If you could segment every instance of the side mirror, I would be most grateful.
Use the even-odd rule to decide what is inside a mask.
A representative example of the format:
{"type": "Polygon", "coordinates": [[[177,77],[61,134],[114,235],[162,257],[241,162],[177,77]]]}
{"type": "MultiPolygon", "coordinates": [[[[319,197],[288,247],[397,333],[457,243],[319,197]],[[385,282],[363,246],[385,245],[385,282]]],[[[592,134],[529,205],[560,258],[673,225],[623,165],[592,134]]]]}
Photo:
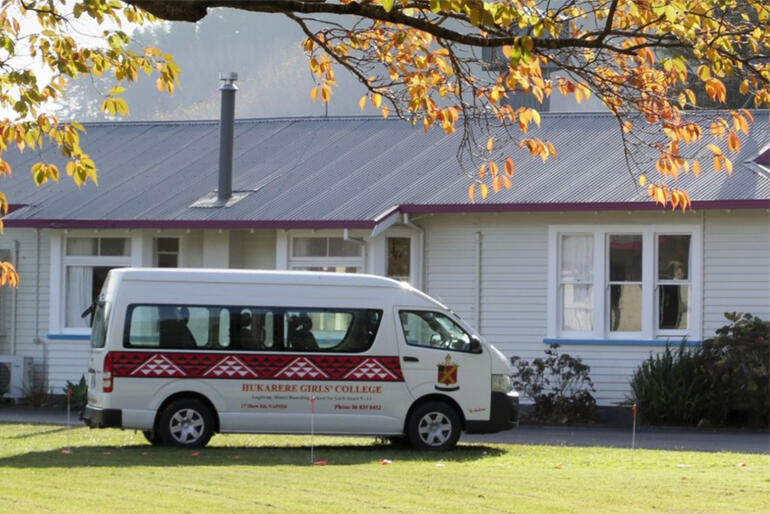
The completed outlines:
{"type": "Polygon", "coordinates": [[[481,354],[483,350],[483,346],[481,342],[478,337],[474,336],[471,337],[470,346],[470,353],[477,354],[481,354]]]}

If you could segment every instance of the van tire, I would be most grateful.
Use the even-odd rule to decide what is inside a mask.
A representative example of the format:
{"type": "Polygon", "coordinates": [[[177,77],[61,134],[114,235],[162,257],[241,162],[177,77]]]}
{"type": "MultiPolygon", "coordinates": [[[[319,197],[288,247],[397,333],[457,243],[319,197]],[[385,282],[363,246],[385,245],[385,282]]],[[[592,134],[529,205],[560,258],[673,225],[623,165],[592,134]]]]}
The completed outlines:
{"type": "Polygon", "coordinates": [[[428,402],[416,407],[409,418],[407,428],[407,436],[413,448],[422,451],[442,451],[454,448],[460,436],[461,430],[461,420],[459,415],[453,407],[443,402],[428,402]]]}
{"type": "Polygon", "coordinates": [[[153,430],[146,430],[141,432],[145,438],[151,445],[156,447],[163,446],[163,442],[157,432],[153,430]]]}
{"type": "Polygon", "coordinates": [[[199,400],[192,398],[182,398],[171,403],[162,411],[159,419],[158,430],[161,440],[164,444],[181,448],[200,448],[205,446],[213,434],[214,420],[209,407],[199,400]]]}

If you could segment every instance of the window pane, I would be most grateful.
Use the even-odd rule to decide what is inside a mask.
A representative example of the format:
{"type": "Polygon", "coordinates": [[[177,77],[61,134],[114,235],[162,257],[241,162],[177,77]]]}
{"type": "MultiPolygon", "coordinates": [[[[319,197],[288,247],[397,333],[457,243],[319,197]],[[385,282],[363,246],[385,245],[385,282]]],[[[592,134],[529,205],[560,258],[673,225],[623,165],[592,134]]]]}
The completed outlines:
{"type": "Polygon", "coordinates": [[[97,248],[98,240],[95,238],[87,238],[73,237],[71,238],[67,238],[66,243],[66,255],[71,256],[92,256],[97,255],[97,248]]]}
{"type": "Polygon", "coordinates": [[[642,280],[642,235],[610,235],[609,241],[610,281],[615,282],[638,282],[642,280]]]}
{"type": "Polygon", "coordinates": [[[387,276],[394,279],[408,281],[410,274],[410,238],[387,238],[387,276]]]}
{"type": "Polygon", "coordinates": [[[343,239],[344,238],[329,238],[329,255],[336,257],[359,257],[362,252],[362,245],[356,242],[343,239]]]}
{"type": "Polygon", "coordinates": [[[399,313],[406,342],[411,345],[427,347],[443,350],[470,351],[471,338],[461,327],[448,317],[441,313],[429,311],[402,311],[399,313]]]}
{"type": "Polygon", "coordinates": [[[659,329],[688,329],[689,325],[689,286],[683,285],[661,285],[659,288],[659,329]]]}
{"type": "Polygon", "coordinates": [[[69,328],[88,328],[90,324],[90,317],[81,318],[82,313],[91,306],[98,296],[109,272],[110,267],[74,266],[67,266],[65,282],[65,326],[69,328]]]}
{"type": "Polygon", "coordinates": [[[99,255],[104,256],[130,256],[130,250],[129,239],[125,238],[99,238],[99,255]]]}
{"type": "Polygon", "coordinates": [[[141,347],[159,347],[159,307],[153,306],[138,306],[131,311],[129,327],[129,331],[128,342],[130,346],[141,347]]]}
{"type": "Polygon", "coordinates": [[[687,280],[689,277],[689,271],[690,235],[658,235],[658,278],[661,280],[687,280]]]}
{"type": "Polygon", "coordinates": [[[293,239],[293,251],[292,255],[295,257],[323,257],[327,256],[327,247],[328,239],[323,237],[298,237],[293,239]]]}
{"type": "Polygon", "coordinates": [[[563,284],[563,329],[570,331],[589,332],[593,330],[593,285],[563,284]]]}
{"type": "Polygon", "coordinates": [[[166,268],[174,268],[178,267],[178,255],[174,254],[158,254],[157,257],[157,267],[166,268]]]}
{"type": "Polygon", "coordinates": [[[563,281],[593,282],[593,236],[589,235],[563,235],[561,249],[561,276],[563,281]]]}
{"type": "Polygon", "coordinates": [[[218,329],[218,338],[217,342],[220,347],[228,347],[230,344],[230,310],[223,308],[219,310],[218,329]]]}
{"type": "Polygon", "coordinates": [[[166,252],[177,253],[179,250],[179,238],[156,238],[156,250],[159,252],[166,252]]]}
{"type": "Polygon", "coordinates": [[[274,315],[271,311],[258,309],[241,308],[239,314],[237,325],[233,328],[236,342],[234,346],[235,349],[252,350],[264,350],[273,348],[274,344],[274,315]]]}
{"type": "Polygon", "coordinates": [[[610,285],[610,331],[620,331],[637,332],[641,331],[642,289],[642,285],[610,285]]]}
{"type": "MultiPolygon", "coordinates": [[[[166,344],[174,344],[179,348],[194,348],[208,345],[212,326],[211,319],[217,317],[217,312],[204,307],[192,307],[180,306],[173,309],[176,317],[175,326],[168,332],[175,333],[176,338],[174,343],[169,342],[166,344]]],[[[162,336],[160,344],[164,343],[162,336]]],[[[161,329],[161,337],[164,333],[161,329]]]]}

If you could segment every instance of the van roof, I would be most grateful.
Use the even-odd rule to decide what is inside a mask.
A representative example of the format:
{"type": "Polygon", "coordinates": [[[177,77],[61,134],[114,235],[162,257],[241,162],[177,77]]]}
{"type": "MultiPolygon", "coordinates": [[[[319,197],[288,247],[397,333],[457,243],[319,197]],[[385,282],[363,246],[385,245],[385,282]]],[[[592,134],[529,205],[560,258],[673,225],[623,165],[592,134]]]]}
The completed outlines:
{"type": "Polygon", "coordinates": [[[272,284],[281,285],[314,285],[360,287],[378,287],[382,288],[411,289],[408,284],[380,276],[364,274],[294,271],[250,270],[182,268],[118,268],[110,271],[114,280],[129,281],[151,281],[237,283],[272,284]]]}

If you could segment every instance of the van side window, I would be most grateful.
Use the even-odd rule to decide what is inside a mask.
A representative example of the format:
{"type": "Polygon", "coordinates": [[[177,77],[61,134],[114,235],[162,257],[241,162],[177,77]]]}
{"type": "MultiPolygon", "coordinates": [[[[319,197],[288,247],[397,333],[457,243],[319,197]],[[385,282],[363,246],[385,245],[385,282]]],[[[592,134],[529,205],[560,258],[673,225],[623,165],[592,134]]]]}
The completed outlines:
{"type": "Polygon", "coordinates": [[[172,305],[131,305],[128,310],[124,342],[124,347],[139,348],[216,350],[290,352],[359,353],[371,348],[377,333],[382,315],[382,310],[358,309],[305,309],[228,306],[172,305]]]}
{"type": "Polygon", "coordinates": [[[410,345],[446,350],[470,352],[471,348],[471,337],[449,317],[441,313],[430,311],[400,311],[399,315],[406,342],[410,345]]]}

